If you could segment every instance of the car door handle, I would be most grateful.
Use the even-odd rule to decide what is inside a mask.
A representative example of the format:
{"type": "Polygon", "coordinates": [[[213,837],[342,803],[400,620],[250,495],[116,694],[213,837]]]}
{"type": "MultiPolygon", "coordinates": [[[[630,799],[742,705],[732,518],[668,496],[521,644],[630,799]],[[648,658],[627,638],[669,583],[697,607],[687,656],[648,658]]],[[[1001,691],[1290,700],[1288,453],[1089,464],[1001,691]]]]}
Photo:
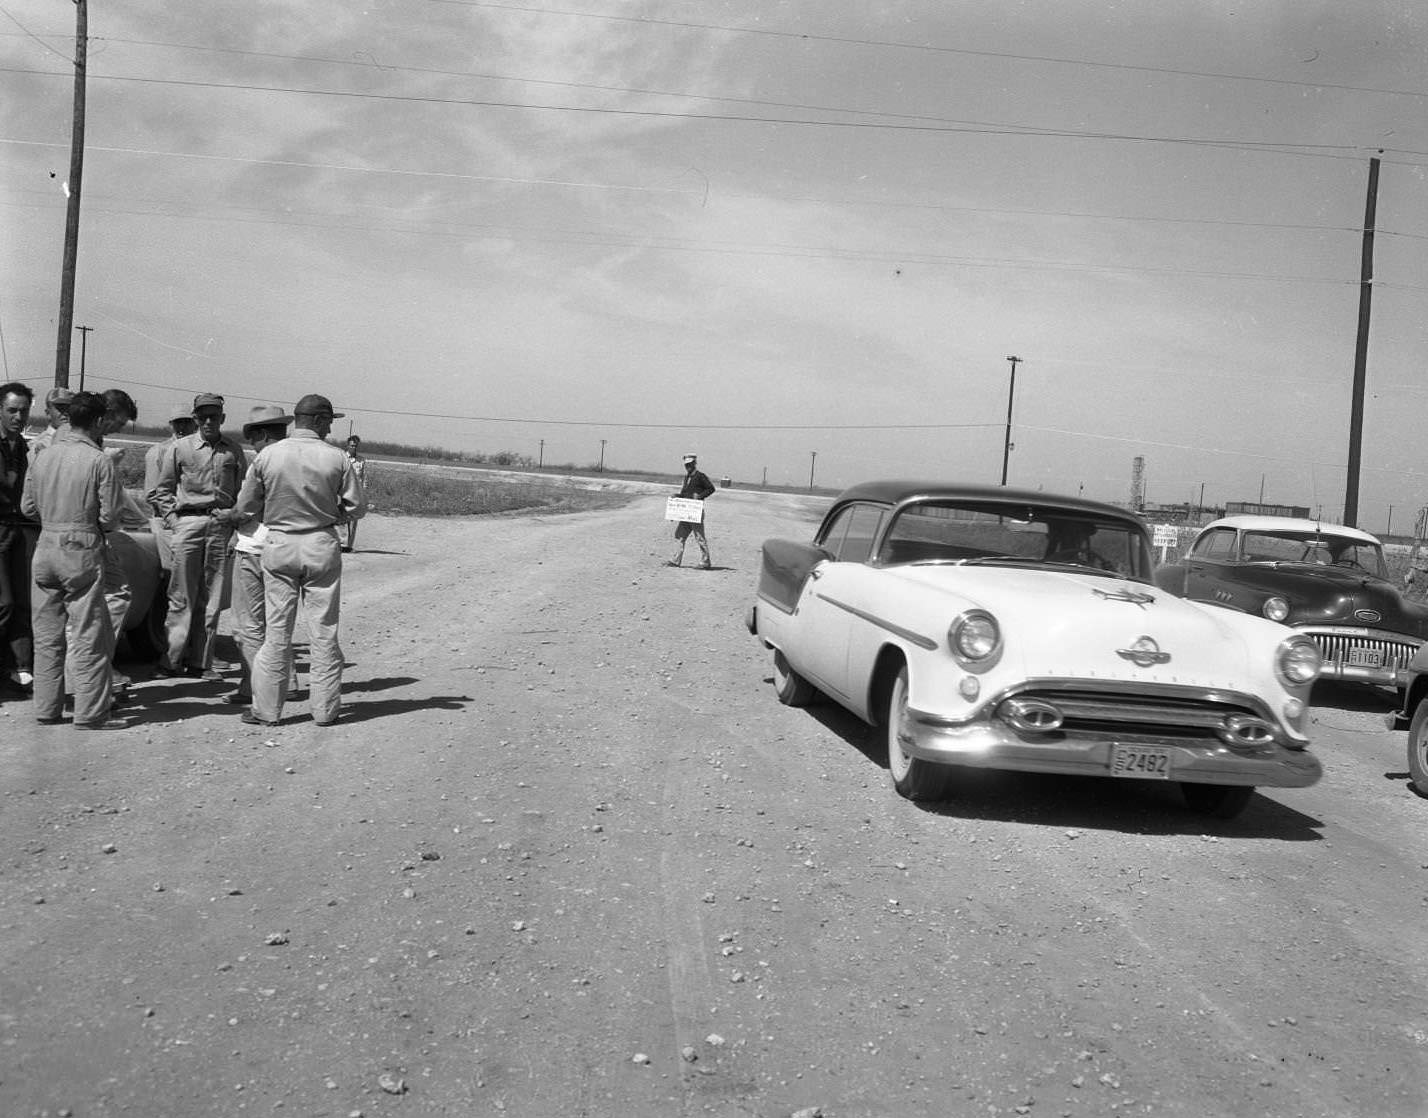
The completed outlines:
{"type": "Polygon", "coordinates": [[[817,580],[821,578],[823,572],[819,569],[813,569],[810,573],[810,579],[817,580]]]}

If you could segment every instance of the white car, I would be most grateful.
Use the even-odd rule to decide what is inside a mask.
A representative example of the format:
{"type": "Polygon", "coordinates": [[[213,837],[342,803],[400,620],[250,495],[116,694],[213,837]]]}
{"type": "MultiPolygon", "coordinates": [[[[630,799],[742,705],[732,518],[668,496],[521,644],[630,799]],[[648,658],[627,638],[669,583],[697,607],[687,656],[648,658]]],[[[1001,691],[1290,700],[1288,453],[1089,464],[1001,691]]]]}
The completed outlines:
{"type": "Polygon", "coordinates": [[[1265,618],[1183,600],[1152,584],[1153,560],[1146,526],[1136,515],[1111,505],[1014,489],[888,480],[858,485],[837,497],[812,542],[765,541],[756,601],[746,620],[751,632],[772,650],[777,697],[797,707],[822,692],[886,734],[889,770],[898,793],[915,800],[943,799],[954,789],[960,766],[1177,781],[1191,808],[1227,818],[1244,809],[1256,786],[1303,787],[1320,779],[1322,766],[1306,748],[1309,693],[1322,665],[1313,640],[1265,618]]]}

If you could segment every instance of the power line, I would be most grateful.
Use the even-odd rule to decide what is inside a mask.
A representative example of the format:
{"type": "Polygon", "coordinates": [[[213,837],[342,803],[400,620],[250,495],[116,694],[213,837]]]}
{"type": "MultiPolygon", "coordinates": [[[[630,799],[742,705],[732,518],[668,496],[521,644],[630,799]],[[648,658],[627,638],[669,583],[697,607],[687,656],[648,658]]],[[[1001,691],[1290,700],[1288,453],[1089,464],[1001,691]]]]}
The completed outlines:
{"type": "Polygon", "coordinates": [[[935,267],[992,268],[1028,271],[1074,271],[1120,274],[1142,274],[1338,286],[1349,286],[1353,281],[1337,278],[1236,271],[1090,263],[1041,259],[1026,260],[945,256],[914,251],[869,250],[865,251],[822,246],[776,245],[772,246],[742,245],[726,242],[702,242],[644,235],[623,236],[601,231],[567,230],[565,236],[555,236],[541,229],[488,224],[457,225],[448,230],[241,218],[198,214],[177,214],[90,206],[90,212],[122,216],[148,217],[241,224],[258,224],[303,228],[457,238],[477,233],[523,242],[579,245],[589,247],[638,248],[647,251],[681,252],[791,259],[819,259],[935,267]]]}
{"type": "Polygon", "coordinates": [[[1110,63],[1064,57],[950,47],[901,41],[847,37],[635,16],[624,16],[553,8],[493,3],[482,0],[428,0],[430,2],[531,14],[549,14],[577,18],[651,25],[810,42],[873,47],[1004,60],[1033,62],[1184,77],[1240,81],[1314,89],[1323,89],[1428,99],[1428,92],[1264,77],[1260,76],[1121,63],[1110,63]]]}
{"type": "MultiPolygon", "coordinates": [[[[398,103],[426,104],[541,112],[561,112],[611,116],[855,130],[950,135],[1015,136],[1179,145],[1312,158],[1357,159],[1367,148],[1361,145],[1167,136],[975,122],[962,123],[890,124],[877,121],[818,120],[803,118],[775,117],[570,105],[542,105],[482,98],[458,98],[231,83],[115,75],[90,75],[90,79],[160,86],[302,95],[398,103]]],[[[67,77],[59,72],[0,66],[0,72],[33,76],[67,77]]],[[[1428,152],[1399,151],[1399,154],[1428,156],[1428,152]]]]}

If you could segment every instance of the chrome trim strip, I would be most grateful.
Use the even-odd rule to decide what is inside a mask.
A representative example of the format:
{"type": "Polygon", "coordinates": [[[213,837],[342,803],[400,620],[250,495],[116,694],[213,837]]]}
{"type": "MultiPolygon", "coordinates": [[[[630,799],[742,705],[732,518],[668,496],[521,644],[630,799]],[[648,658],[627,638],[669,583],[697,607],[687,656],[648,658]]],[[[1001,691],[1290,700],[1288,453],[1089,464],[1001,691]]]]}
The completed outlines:
{"type": "Polygon", "coordinates": [[[904,639],[927,651],[933,651],[939,647],[938,642],[913,631],[904,628],[870,613],[817,592],[816,596],[822,600],[855,616],[904,639]]]}

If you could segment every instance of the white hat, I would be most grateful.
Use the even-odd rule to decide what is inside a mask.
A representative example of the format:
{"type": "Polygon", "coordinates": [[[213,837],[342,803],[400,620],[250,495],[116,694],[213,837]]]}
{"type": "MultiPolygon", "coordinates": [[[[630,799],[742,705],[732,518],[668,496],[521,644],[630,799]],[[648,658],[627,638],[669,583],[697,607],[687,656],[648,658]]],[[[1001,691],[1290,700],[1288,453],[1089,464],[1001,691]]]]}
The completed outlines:
{"type": "Polygon", "coordinates": [[[697,460],[697,455],[690,453],[684,455],[683,460],[685,463],[692,462],[697,460]]]}

